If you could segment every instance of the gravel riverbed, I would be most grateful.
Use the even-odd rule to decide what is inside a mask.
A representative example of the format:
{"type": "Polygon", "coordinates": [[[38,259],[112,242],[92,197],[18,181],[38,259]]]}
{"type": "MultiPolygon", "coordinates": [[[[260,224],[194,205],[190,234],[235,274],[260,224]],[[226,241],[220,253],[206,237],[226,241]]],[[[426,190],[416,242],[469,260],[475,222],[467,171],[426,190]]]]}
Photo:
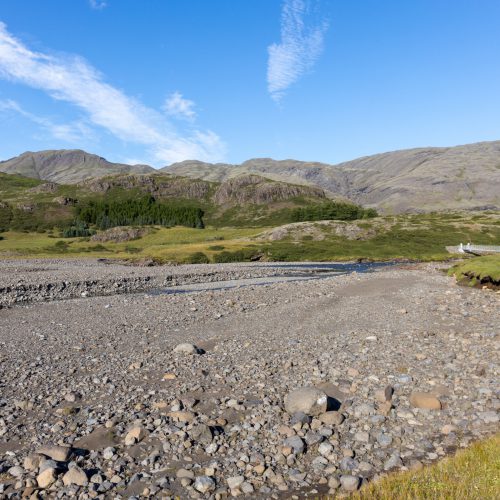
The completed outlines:
{"type": "Polygon", "coordinates": [[[213,265],[140,268],[97,261],[3,261],[0,266],[0,372],[0,497],[5,498],[210,498],[238,496],[253,498],[288,498],[347,493],[388,472],[421,467],[499,430],[498,365],[499,293],[459,287],[433,264],[378,269],[375,273],[342,275],[313,280],[276,282],[258,286],[250,280],[301,272],[253,264],[213,265]],[[244,283],[245,287],[174,294],[152,293],[162,287],[230,281],[244,283]]]}

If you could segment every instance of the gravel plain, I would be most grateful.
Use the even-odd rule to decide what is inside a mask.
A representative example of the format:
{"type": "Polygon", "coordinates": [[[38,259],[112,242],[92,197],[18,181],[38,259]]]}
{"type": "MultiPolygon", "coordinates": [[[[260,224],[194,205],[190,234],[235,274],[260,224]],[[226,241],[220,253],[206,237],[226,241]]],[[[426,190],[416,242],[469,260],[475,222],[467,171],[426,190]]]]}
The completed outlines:
{"type": "Polygon", "coordinates": [[[252,498],[299,498],[321,494],[344,495],[387,472],[419,468],[499,430],[498,341],[500,318],[499,293],[458,286],[433,263],[381,269],[373,273],[332,276],[320,280],[276,282],[258,286],[250,280],[289,274],[290,270],[252,264],[163,267],[138,267],[90,261],[2,261],[0,268],[0,418],[0,498],[221,498],[240,495],[252,498]],[[174,294],[155,293],[166,286],[244,279],[245,287],[174,294]]]}

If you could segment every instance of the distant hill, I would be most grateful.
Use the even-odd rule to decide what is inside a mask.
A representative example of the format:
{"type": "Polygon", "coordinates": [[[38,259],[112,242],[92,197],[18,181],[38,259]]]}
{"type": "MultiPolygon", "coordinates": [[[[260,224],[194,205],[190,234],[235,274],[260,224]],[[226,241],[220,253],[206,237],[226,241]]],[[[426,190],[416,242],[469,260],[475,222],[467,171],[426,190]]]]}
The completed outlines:
{"type": "Polygon", "coordinates": [[[37,152],[26,152],[14,158],[0,162],[0,172],[22,175],[27,177],[64,184],[74,184],[89,178],[98,177],[115,174],[130,173],[146,173],[155,172],[152,167],[144,165],[131,165],[109,162],[105,159],[96,155],[88,153],[82,150],[48,150],[37,152]]]}
{"type": "MultiPolygon", "coordinates": [[[[0,163],[0,172],[11,173],[60,184],[74,184],[90,179],[119,174],[169,173],[178,176],[219,183],[243,176],[255,175],[288,184],[305,185],[323,190],[328,197],[346,199],[367,207],[372,207],[384,213],[423,212],[447,210],[486,209],[500,209],[500,140],[446,148],[419,148],[378,154],[335,165],[323,163],[292,160],[275,160],[268,158],[252,159],[238,165],[221,163],[213,164],[193,160],[173,164],[158,171],[146,165],[128,165],[109,162],[103,158],[78,150],[66,150],[30,152],[0,163]]],[[[259,191],[264,201],[266,195],[261,193],[278,189],[259,182],[259,191]]],[[[251,181],[244,191],[254,197],[255,187],[251,181]]],[[[224,188],[238,191],[237,183],[232,187],[231,183],[224,188]]]]}
{"type": "Polygon", "coordinates": [[[278,161],[267,158],[249,160],[239,165],[211,164],[193,161],[184,161],[161,169],[177,175],[200,178],[218,182],[244,174],[254,174],[278,180],[321,187],[331,195],[344,197],[365,206],[374,207],[383,212],[425,212],[437,210],[500,208],[500,140],[446,148],[421,148],[391,152],[369,156],[336,165],[322,163],[291,160],[278,161]]]}

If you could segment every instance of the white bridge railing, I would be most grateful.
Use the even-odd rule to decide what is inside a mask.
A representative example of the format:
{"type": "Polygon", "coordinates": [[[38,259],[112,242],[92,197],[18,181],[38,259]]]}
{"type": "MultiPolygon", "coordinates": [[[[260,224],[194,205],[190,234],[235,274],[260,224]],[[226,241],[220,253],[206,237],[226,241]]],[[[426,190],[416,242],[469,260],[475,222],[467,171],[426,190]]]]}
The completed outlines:
{"type": "Polygon", "coordinates": [[[487,254],[500,253],[500,246],[488,245],[474,245],[470,243],[463,245],[461,242],[458,248],[458,253],[468,253],[478,255],[487,254]]]}

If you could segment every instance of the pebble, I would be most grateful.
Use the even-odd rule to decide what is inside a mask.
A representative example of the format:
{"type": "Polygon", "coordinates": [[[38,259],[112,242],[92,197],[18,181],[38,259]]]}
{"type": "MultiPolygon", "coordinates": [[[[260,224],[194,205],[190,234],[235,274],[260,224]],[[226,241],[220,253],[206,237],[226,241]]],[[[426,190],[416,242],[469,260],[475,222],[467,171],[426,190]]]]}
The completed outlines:
{"type": "Polygon", "coordinates": [[[205,494],[214,490],[215,490],[216,485],[214,480],[210,477],[206,476],[200,476],[198,477],[197,477],[194,483],[194,489],[200,492],[201,493],[205,494]]]}
{"type": "Polygon", "coordinates": [[[64,475],[62,479],[64,485],[69,486],[69,485],[86,486],[88,483],[88,479],[86,473],[79,467],[75,464],[70,464],[68,471],[64,475]]]}
{"type": "MultiPolygon", "coordinates": [[[[497,309],[488,292],[448,286],[450,279],[423,263],[420,270],[399,269],[315,281],[179,295],[116,295],[100,298],[89,283],[89,299],[13,307],[6,317],[9,335],[0,330],[0,367],[9,391],[1,395],[0,440],[20,444],[19,449],[2,454],[0,496],[31,494],[38,488],[37,476],[45,486],[36,494],[41,497],[116,498],[126,493],[127,498],[224,498],[228,496],[302,498],[304,492],[338,495],[342,477],[353,477],[353,488],[393,470],[419,468],[490,434],[498,422],[494,347],[497,309]],[[425,392],[446,405],[441,412],[420,409],[409,404],[412,392],[425,392]],[[191,338],[201,339],[211,354],[202,356],[172,352],[177,344],[191,338]],[[370,296],[378,274],[384,279],[398,279],[402,292],[370,296]],[[318,395],[305,408],[289,410],[286,404],[292,393],[304,389],[318,395]],[[64,456],[34,453],[43,445],[63,447],[64,456]],[[395,303],[412,308],[408,319],[394,318],[395,303]],[[353,287],[348,300],[338,300],[344,286],[353,287]],[[298,316],[311,318],[307,325],[295,320],[298,316]],[[465,309],[474,322],[463,321],[465,309]],[[327,405],[317,404],[320,393],[327,405]],[[69,480],[80,469],[79,479],[69,480]],[[137,434],[126,437],[135,427],[137,434]]],[[[227,271],[212,274],[213,266],[202,267],[203,277],[193,268],[176,284],[221,279],[246,273],[277,272],[247,265],[227,265],[227,271]]],[[[164,286],[171,286],[181,267],[168,266],[150,270],[164,286]]],[[[124,278],[142,277],[142,268],[122,266],[124,278]]],[[[119,289],[126,282],[115,279],[119,289]]],[[[343,485],[341,495],[351,493],[343,485]]],[[[31,296],[49,292],[30,291],[31,296]]]]}

